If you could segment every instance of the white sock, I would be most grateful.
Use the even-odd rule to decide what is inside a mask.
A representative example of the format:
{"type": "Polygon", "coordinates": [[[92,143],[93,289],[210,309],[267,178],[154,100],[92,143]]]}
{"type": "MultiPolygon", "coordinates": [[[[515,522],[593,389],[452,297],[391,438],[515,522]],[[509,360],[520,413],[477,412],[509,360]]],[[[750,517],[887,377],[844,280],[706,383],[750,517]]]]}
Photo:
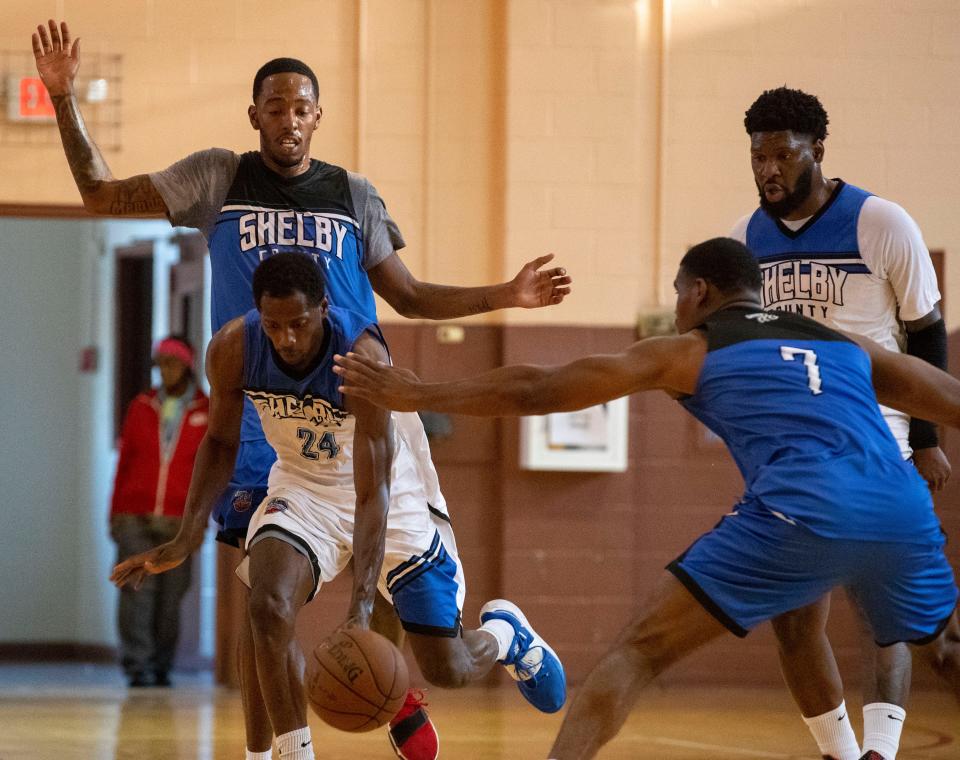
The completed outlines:
{"type": "Polygon", "coordinates": [[[248,749],[247,748],[246,753],[245,760],[272,760],[272,750],[268,750],[263,752],[254,752],[248,749]]]}
{"type": "Polygon", "coordinates": [[[863,706],[864,726],[864,739],[863,752],[874,751],[882,755],[885,760],[895,760],[899,746],[901,734],[906,713],[904,709],[894,704],[882,703],[874,703],[863,706]]]}
{"type": "Polygon", "coordinates": [[[802,717],[814,738],[822,755],[832,756],[838,760],[859,760],[861,753],[843,700],[838,707],[831,711],[811,718],[802,717]]]}
{"type": "Polygon", "coordinates": [[[308,726],[303,727],[276,737],[276,744],[279,757],[283,760],[315,760],[310,730],[308,726]]]}
{"type": "Polygon", "coordinates": [[[489,633],[497,640],[498,650],[497,660],[503,660],[508,654],[515,635],[515,631],[512,625],[503,620],[497,619],[492,619],[483,623],[479,630],[489,633]]]}

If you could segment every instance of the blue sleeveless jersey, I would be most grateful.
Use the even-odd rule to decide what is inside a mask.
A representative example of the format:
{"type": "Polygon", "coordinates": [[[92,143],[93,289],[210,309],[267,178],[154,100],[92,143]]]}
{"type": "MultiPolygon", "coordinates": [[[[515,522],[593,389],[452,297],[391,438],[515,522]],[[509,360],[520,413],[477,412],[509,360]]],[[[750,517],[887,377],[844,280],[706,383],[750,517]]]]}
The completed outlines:
{"type": "Polygon", "coordinates": [[[265,258],[279,252],[298,252],[311,255],[323,272],[330,304],[356,312],[376,321],[375,301],[363,264],[364,245],[360,222],[353,207],[346,170],[315,160],[304,174],[289,179],[278,176],[266,168],[257,152],[242,154],[235,176],[208,242],[212,269],[212,325],[214,333],[227,322],[254,307],[251,287],[253,270],[265,258]]]}
{"type": "Polygon", "coordinates": [[[827,318],[830,306],[842,306],[844,302],[843,290],[848,274],[870,274],[869,268],[864,264],[859,248],[857,231],[860,212],[865,201],[871,194],[857,187],[838,181],[838,185],[829,201],[798,230],[793,231],[758,207],[748,222],[745,243],[760,263],[763,273],[763,300],[765,308],[795,311],[820,320],[827,318]]]}
{"type": "Polygon", "coordinates": [[[308,421],[318,422],[341,418],[349,414],[344,411],[342,394],[338,390],[341,380],[332,370],[334,354],[344,354],[352,349],[355,342],[367,330],[383,342],[379,327],[363,315],[331,306],[327,315],[325,343],[312,366],[298,377],[281,367],[271,343],[262,328],[258,310],[251,310],[244,316],[244,369],[243,384],[245,395],[256,405],[267,405],[279,417],[298,416],[308,421]]]}
{"type": "MultiPolygon", "coordinates": [[[[278,252],[298,252],[310,255],[323,272],[329,304],[361,314],[371,322],[376,321],[375,299],[363,264],[364,244],[360,222],[353,207],[346,170],[315,160],[304,174],[288,179],[269,171],[256,151],[242,154],[235,176],[208,242],[212,270],[211,319],[213,331],[253,308],[252,275],[261,260],[278,252]]],[[[256,411],[246,402],[241,432],[241,441],[263,440],[256,411]]]]}
{"type": "Polygon", "coordinates": [[[832,330],[801,316],[732,308],[713,314],[706,322],[708,349],[694,395],[680,400],[683,406],[725,441],[744,478],[746,489],[741,509],[763,509],[825,537],[882,541],[942,542],[942,536],[927,486],[911,463],[902,459],[898,446],[880,412],[873,389],[869,357],[859,346],[832,330]]]}

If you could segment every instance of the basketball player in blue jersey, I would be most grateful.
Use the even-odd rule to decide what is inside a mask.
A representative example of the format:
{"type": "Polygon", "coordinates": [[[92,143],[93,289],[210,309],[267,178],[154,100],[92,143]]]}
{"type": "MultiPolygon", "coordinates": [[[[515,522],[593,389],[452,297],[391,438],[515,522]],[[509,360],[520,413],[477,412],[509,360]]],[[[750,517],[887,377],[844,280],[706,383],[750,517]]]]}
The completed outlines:
{"type": "MultiPolygon", "coordinates": [[[[378,581],[383,594],[390,594],[422,670],[437,686],[460,687],[487,674],[499,660],[517,680],[521,693],[541,711],[556,712],[566,699],[563,668],[550,647],[533,630],[518,607],[502,599],[484,604],[481,629],[462,630],[463,575],[449,522],[435,519],[426,506],[429,497],[417,469],[414,453],[394,430],[390,413],[360,398],[343,399],[333,370],[333,355],[352,352],[380,362],[390,359],[378,327],[365,316],[327,304],[321,272],[310,258],[298,253],[283,253],[267,258],[253,273],[253,295],[257,308],[225,325],[212,339],[206,359],[211,391],[209,428],[199,450],[188,499],[192,517],[209,514],[209,507],[229,480],[241,437],[241,419],[245,396],[254,405],[270,446],[277,452],[266,496],[254,514],[238,574],[250,588],[249,612],[260,691],[264,697],[280,756],[286,760],[313,760],[314,754],[306,719],[301,652],[294,636],[296,612],[354,559],[353,593],[345,626],[369,627],[378,581]]],[[[170,564],[160,547],[118,566],[113,578],[118,585],[136,584],[149,572],[148,563],[170,564]]]]}
{"type": "MultiPolygon", "coordinates": [[[[894,351],[904,351],[945,370],[947,359],[945,326],[939,308],[940,296],[932,263],[918,226],[900,206],[838,179],[825,177],[822,169],[829,118],[818,98],[803,91],[782,87],[764,92],[746,111],[745,128],[750,137],[751,162],[761,206],[738,222],[730,236],[743,242],[757,256],[763,276],[762,298],[765,309],[801,313],[833,328],[863,335],[894,351]]],[[[830,599],[774,621],[784,675],[815,737],[832,735],[839,718],[850,744],[853,736],[845,705],[829,701],[839,696],[839,687],[831,694],[811,687],[810,672],[837,675],[836,664],[825,634],[830,599]]],[[[898,744],[905,716],[902,710],[889,708],[890,703],[901,704],[910,679],[911,655],[905,644],[880,650],[872,646],[869,631],[863,630],[865,745],[877,741],[888,748],[898,744]]],[[[910,458],[933,491],[939,490],[950,475],[950,466],[938,445],[936,426],[885,407],[882,412],[905,458],[910,458]]],[[[940,649],[926,648],[924,658],[960,698],[960,629],[952,629],[940,649]]]]}
{"type": "MultiPolygon", "coordinates": [[[[525,265],[512,281],[499,285],[469,288],[442,286],[416,281],[397,254],[405,244],[382,199],[366,178],[310,157],[311,139],[322,118],[317,77],[299,60],[284,58],[268,62],[256,73],[248,119],[259,135],[259,150],[242,154],[216,148],[195,153],[163,171],[116,180],[86,129],[73,86],[79,63],[79,39],[72,41],[67,25],[52,22],[38,28],[32,41],[37,67],[55,105],[64,150],[85,207],[90,213],[116,216],[167,217],[173,224],[200,229],[210,248],[212,280],[212,325],[214,332],[253,306],[249,279],[263,258],[285,250],[308,253],[324,272],[330,303],[376,320],[374,291],[399,313],[410,318],[449,319],[509,307],[534,308],[560,303],[569,292],[570,279],[562,268],[541,269],[553,258],[545,255],[525,265]]],[[[252,406],[247,402],[235,475],[213,512],[221,528],[218,538],[236,546],[243,540],[255,504],[262,499],[274,453],[265,440],[252,406]]],[[[434,729],[413,693],[392,728],[399,755],[406,760],[434,760],[437,752],[434,729]]],[[[406,414],[395,421],[412,449],[419,451],[418,466],[436,510],[446,510],[420,418],[406,414]]],[[[257,694],[245,692],[244,705],[249,756],[256,760],[270,747],[269,725],[257,694]]],[[[241,683],[256,685],[249,631],[241,631],[240,653],[241,683]]],[[[378,599],[374,629],[391,636],[393,614],[378,599]]],[[[195,550],[203,532],[186,537],[174,548],[176,556],[195,550]]]]}
{"type": "MultiPolygon", "coordinates": [[[[841,334],[798,314],[762,311],[762,274],[754,256],[737,240],[718,238],[693,247],[682,259],[675,282],[677,336],[646,339],[617,354],[588,357],[560,367],[512,366],[467,379],[441,383],[420,382],[413,373],[358,355],[336,358],[344,393],[397,409],[426,409],[470,415],[535,415],[580,409],[643,390],[665,390],[725,441],[745,480],[744,497],[722,521],[670,564],[652,596],[591,673],[573,701],[549,757],[562,760],[590,758],[619,731],[642,687],[685,655],[727,631],[743,637],[759,623],[810,604],[838,585],[848,586],[857,597],[880,646],[907,641],[921,649],[938,646],[954,613],[958,594],[929,491],[917,469],[904,459],[878,407],[878,401],[916,416],[960,428],[960,382],[919,359],[884,349],[868,338],[841,334]]],[[[871,749],[862,758],[893,760],[871,749]]]]}

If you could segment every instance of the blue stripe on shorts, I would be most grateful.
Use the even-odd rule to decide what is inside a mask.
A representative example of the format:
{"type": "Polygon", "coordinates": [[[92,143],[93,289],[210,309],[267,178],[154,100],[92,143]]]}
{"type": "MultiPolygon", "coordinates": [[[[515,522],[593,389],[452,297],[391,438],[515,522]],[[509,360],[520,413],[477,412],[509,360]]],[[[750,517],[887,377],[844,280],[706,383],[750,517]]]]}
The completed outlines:
{"type": "Polygon", "coordinates": [[[459,587],[456,580],[457,566],[445,550],[437,532],[429,549],[421,555],[413,556],[390,571],[387,576],[387,585],[403,628],[409,632],[453,638],[459,635],[461,628],[460,612],[457,601],[459,587]]]}

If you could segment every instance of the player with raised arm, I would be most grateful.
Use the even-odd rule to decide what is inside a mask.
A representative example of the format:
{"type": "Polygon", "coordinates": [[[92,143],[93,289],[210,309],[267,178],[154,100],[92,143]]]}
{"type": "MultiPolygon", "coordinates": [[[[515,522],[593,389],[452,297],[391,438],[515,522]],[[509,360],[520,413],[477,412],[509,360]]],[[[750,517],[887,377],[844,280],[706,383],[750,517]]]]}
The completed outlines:
{"type": "MultiPolygon", "coordinates": [[[[511,282],[481,287],[451,287],[422,282],[413,277],[396,253],[406,244],[377,191],[366,178],[310,157],[311,140],[322,116],[317,77],[304,62],[286,57],[269,61],[256,72],[247,119],[259,135],[259,149],[241,155],[217,147],[192,154],[162,171],[117,180],[86,129],[73,86],[80,63],[80,40],[72,38],[66,22],[38,26],[32,40],[37,69],[52,98],[66,157],[86,209],[91,213],[127,216],[166,217],[175,225],[199,228],[210,248],[212,280],[212,327],[214,332],[252,307],[251,274],[263,258],[287,250],[309,254],[324,272],[330,304],[353,310],[376,322],[374,291],[403,316],[446,320],[503,308],[537,308],[561,303],[570,290],[570,279],[562,268],[541,269],[553,258],[545,255],[526,264],[511,282]]],[[[235,475],[212,511],[222,529],[217,537],[236,546],[242,542],[251,516],[251,506],[262,499],[273,457],[251,405],[246,404],[235,475]]],[[[243,629],[240,638],[240,670],[249,758],[255,760],[270,751],[271,733],[256,685],[250,630],[243,629]]],[[[404,760],[434,760],[438,752],[435,732],[414,692],[391,727],[395,749],[404,760]]],[[[394,422],[417,457],[417,466],[440,520],[448,517],[422,425],[416,415],[399,415],[394,422]]],[[[198,548],[208,516],[198,514],[193,532],[184,532],[165,556],[176,560],[198,548]]],[[[392,613],[378,599],[372,628],[397,639],[392,613]]]]}
{"type": "MultiPolygon", "coordinates": [[[[484,416],[541,414],[579,409],[643,390],[665,390],[725,441],[745,480],[745,493],[732,512],[669,565],[652,596],[598,664],[574,699],[549,757],[561,760],[590,758],[616,734],[644,685],[694,649],[727,631],[743,637],[759,623],[810,604],[838,585],[848,586],[859,601],[880,646],[906,641],[921,649],[940,646],[948,625],[956,623],[957,590],[927,484],[901,453],[878,407],[879,402],[921,418],[960,428],[960,382],[920,359],[886,350],[868,338],[841,334],[798,314],[763,312],[760,292],[763,282],[757,261],[744,245],[726,237],[693,246],[681,261],[675,283],[677,336],[646,339],[617,354],[587,357],[559,367],[513,366],[446,383],[420,382],[414,374],[361,356],[337,356],[342,392],[396,409],[423,409],[484,416]]],[[[866,760],[893,760],[895,755],[865,747],[866,760]]]]}

